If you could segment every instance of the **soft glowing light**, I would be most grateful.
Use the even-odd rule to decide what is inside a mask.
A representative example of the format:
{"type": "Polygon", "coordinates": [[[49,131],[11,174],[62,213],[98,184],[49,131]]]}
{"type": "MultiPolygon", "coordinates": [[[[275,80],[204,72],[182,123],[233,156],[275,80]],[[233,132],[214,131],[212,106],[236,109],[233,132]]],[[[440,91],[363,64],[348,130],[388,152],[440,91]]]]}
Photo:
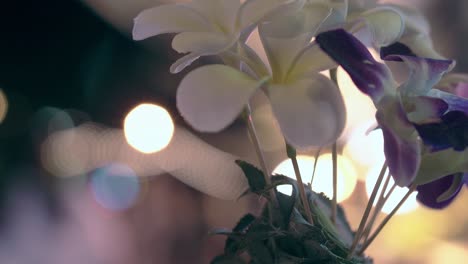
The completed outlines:
{"type": "Polygon", "coordinates": [[[367,123],[363,125],[354,130],[344,148],[344,153],[358,163],[367,167],[370,167],[376,164],[383,164],[385,159],[384,150],[383,137],[382,133],[380,129],[374,130],[367,134],[367,131],[376,123],[372,121],[367,123]]]}
{"type": "MultiPolygon", "coordinates": [[[[337,187],[338,191],[337,200],[340,202],[348,198],[354,190],[357,180],[356,172],[351,161],[345,157],[338,155],[338,183],[337,187]]],[[[328,197],[332,197],[333,193],[332,178],[332,154],[324,154],[319,157],[312,189],[317,192],[324,192],[328,197]]],[[[313,172],[315,158],[308,156],[297,156],[302,178],[304,183],[310,183],[313,172]]],[[[290,160],[288,159],[280,163],[275,169],[273,173],[278,174],[282,174],[295,180],[295,175],[293,167],[290,160]]],[[[286,185],[278,186],[278,191],[290,195],[292,190],[286,185]]]]}
{"type": "Polygon", "coordinates": [[[0,125],[3,122],[6,116],[8,108],[8,102],[5,94],[1,88],[0,90],[0,125]]]}
{"type": "MultiPolygon", "coordinates": [[[[382,212],[388,214],[393,210],[405,195],[409,188],[397,186],[391,195],[382,209],[382,212]]],[[[373,167],[369,172],[367,176],[366,183],[366,191],[369,198],[374,187],[380,172],[381,166],[378,165],[373,167]]],[[[408,213],[413,211],[419,207],[417,200],[416,201],[417,192],[415,192],[410,195],[406,201],[400,208],[397,212],[397,214],[403,214],[408,213]]],[[[387,190],[387,192],[394,183],[393,177],[391,178],[387,190]]],[[[379,197],[381,190],[378,190],[377,198],[379,197]]],[[[375,205],[377,201],[373,204],[375,205]]]]}
{"type": "Polygon", "coordinates": [[[376,110],[371,99],[366,95],[359,90],[354,84],[352,80],[346,72],[340,67],[339,67],[337,71],[337,77],[340,90],[342,94],[343,98],[346,98],[345,102],[346,112],[347,112],[346,119],[346,125],[345,130],[342,137],[347,138],[358,127],[365,123],[367,123],[371,120],[375,120],[375,114],[376,110]]]}
{"type": "Polygon", "coordinates": [[[130,146],[143,153],[152,153],[157,152],[165,148],[171,141],[174,131],[174,124],[168,112],[163,108],[159,106],[151,104],[141,104],[128,113],[124,122],[124,131],[126,140],[130,146]]]}
{"type": "Polygon", "coordinates": [[[439,241],[435,247],[429,253],[427,257],[428,263],[432,264],[447,263],[465,263],[468,258],[468,248],[460,244],[450,243],[446,243],[439,241]]]}
{"type": "Polygon", "coordinates": [[[90,185],[95,198],[98,203],[105,208],[112,210],[124,210],[129,208],[134,204],[138,197],[140,189],[139,181],[133,170],[127,166],[115,163],[95,170],[91,175],[90,185]]]}

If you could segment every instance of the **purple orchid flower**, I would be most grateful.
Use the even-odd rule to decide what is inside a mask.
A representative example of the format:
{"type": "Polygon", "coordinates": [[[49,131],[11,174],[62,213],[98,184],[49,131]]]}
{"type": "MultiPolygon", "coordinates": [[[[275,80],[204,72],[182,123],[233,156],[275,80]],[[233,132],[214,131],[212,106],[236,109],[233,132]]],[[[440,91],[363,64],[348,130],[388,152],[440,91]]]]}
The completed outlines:
{"type": "MultiPolygon", "coordinates": [[[[440,60],[415,57],[411,50],[402,44],[397,44],[383,50],[384,60],[400,61],[405,63],[410,71],[408,80],[398,87],[390,71],[387,66],[376,61],[365,46],[357,38],[341,29],[320,33],[316,38],[320,48],[347,71],[351,78],[359,89],[371,98],[377,109],[376,118],[383,132],[384,140],[384,150],[390,172],[399,186],[409,186],[417,176],[421,160],[421,140],[417,132],[416,124],[424,124],[430,120],[439,120],[450,108],[453,103],[439,96],[434,96],[431,91],[445,73],[453,68],[454,62],[450,60],[440,60]]],[[[422,142],[429,143],[433,142],[429,139],[422,142]]],[[[468,105],[463,102],[462,105],[468,105]]]]}
{"type": "Polygon", "coordinates": [[[439,179],[426,184],[420,185],[417,188],[418,193],[417,198],[418,201],[425,206],[435,209],[442,209],[446,207],[451,204],[461,190],[463,186],[468,186],[468,173],[463,174],[459,173],[457,174],[449,175],[439,179]]]}

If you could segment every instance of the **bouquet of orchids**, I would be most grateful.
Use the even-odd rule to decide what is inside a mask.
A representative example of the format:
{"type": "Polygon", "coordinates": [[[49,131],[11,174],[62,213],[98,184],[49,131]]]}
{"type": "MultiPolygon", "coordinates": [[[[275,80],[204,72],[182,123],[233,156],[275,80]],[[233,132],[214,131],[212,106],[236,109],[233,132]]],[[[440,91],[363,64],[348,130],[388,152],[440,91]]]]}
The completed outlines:
{"type": "Polygon", "coordinates": [[[412,192],[417,191],[417,198],[422,204],[432,208],[442,208],[448,205],[468,181],[468,120],[468,76],[449,73],[454,67],[454,61],[444,58],[433,49],[427,20],[415,10],[390,4],[380,4],[376,1],[316,0],[195,0],[189,3],[161,5],[144,11],[136,17],[133,34],[135,41],[166,33],[176,33],[171,46],[184,55],[169,68],[172,73],[178,73],[202,56],[218,56],[223,63],[202,66],[188,73],[181,82],[177,91],[177,108],[187,123],[200,132],[220,132],[240,116],[246,123],[260,165],[259,169],[244,161],[238,160],[237,164],[245,175],[248,189],[238,195],[253,193],[265,198],[265,207],[260,215],[246,214],[232,230],[220,229],[212,232],[227,236],[224,253],[214,259],[212,263],[368,263],[373,261],[364,255],[365,250],[412,192]],[[370,97],[377,110],[375,128],[382,131],[386,159],[357,231],[352,231],[336,198],[336,140],[344,129],[346,115],[345,106],[336,79],[336,69],[341,65],[361,92],[370,97]],[[281,175],[271,175],[266,165],[252,117],[252,98],[259,92],[265,93],[268,99],[285,141],[285,150],[296,172],[296,181],[281,175]],[[334,196],[330,199],[313,191],[313,187],[302,182],[295,150],[326,147],[332,148],[334,168],[333,174],[334,196]],[[390,177],[394,179],[396,185],[409,187],[408,193],[396,207],[379,225],[375,226],[375,214],[371,214],[373,203],[377,201],[374,211],[381,209],[386,199],[385,195],[377,195],[379,189],[388,190],[390,177]],[[264,62],[255,50],[246,43],[254,30],[258,32],[269,63],[264,62]],[[404,66],[409,72],[405,81],[398,83],[387,65],[388,60],[404,66]],[[292,185],[292,195],[286,195],[276,191],[279,185],[292,185]],[[373,49],[380,53],[380,59],[374,58],[368,50],[373,49]],[[329,70],[329,78],[319,72],[329,70]]]}

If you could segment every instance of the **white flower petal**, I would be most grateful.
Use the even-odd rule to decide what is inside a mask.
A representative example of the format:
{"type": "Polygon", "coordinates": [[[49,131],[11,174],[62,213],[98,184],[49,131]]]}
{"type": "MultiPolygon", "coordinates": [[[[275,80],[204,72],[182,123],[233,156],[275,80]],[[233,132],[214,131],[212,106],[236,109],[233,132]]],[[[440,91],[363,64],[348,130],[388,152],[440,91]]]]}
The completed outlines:
{"type": "Polygon", "coordinates": [[[275,116],[288,143],[297,148],[301,149],[327,145],[335,141],[339,136],[344,128],[346,113],[344,103],[339,90],[337,86],[325,77],[319,74],[314,74],[293,83],[281,85],[271,85],[269,88],[269,96],[275,116]]]}
{"type": "Polygon", "coordinates": [[[193,0],[193,2],[189,4],[192,7],[197,10],[211,21],[211,23],[216,24],[220,32],[230,33],[234,32],[236,16],[240,7],[240,0],[193,0]]]}
{"type": "Polygon", "coordinates": [[[177,73],[181,71],[192,63],[201,56],[214,55],[218,54],[226,50],[231,46],[234,41],[229,39],[224,34],[211,32],[183,32],[175,36],[172,42],[173,49],[181,53],[191,52],[191,53],[181,58],[174,63],[171,67],[171,73],[177,73]]]}
{"type": "Polygon", "coordinates": [[[179,86],[177,93],[177,106],[184,119],[197,130],[203,132],[217,132],[225,128],[232,123],[242,110],[252,95],[263,83],[252,79],[247,75],[233,68],[223,65],[208,65],[197,69],[189,73],[182,81],[179,86]]]}
{"type": "Polygon", "coordinates": [[[258,23],[265,20],[269,20],[270,18],[278,16],[285,15],[289,13],[298,11],[304,4],[306,0],[246,0],[242,5],[239,11],[240,26],[242,29],[258,23]]]}
{"type": "Polygon", "coordinates": [[[206,55],[216,54],[226,49],[231,45],[232,41],[228,39],[226,35],[220,33],[208,32],[184,32],[176,35],[172,42],[172,48],[180,53],[194,52],[206,55]]]}
{"type": "Polygon", "coordinates": [[[403,33],[405,28],[405,22],[401,13],[397,10],[391,7],[378,7],[361,14],[359,20],[354,22],[357,24],[351,29],[351,32],[367,45],[374,45],[378,47],[387,46],[399,40],[403,33]]]}
{"type": "Polygon", "coordinates": [[[207,20],[200,14],[191,8],[184,5],[179,5],[171,4],[169,5],[163,5],[144,10],[134,19],[133,38],[135,40],[139,40],[165,33],[176,33],[190,31],[208,31],[211,27],[207,20]]]}
{"type": "Polygon", "coordinates": [[[322,7],[313,7],[307,6],[299,12],[286,16],[282,16],[270,22],[259,24],[259,34],[272,69],[273,79],[276,83],[283,81],[294,59],[301,50],[304,49],[321,24],[330,14],[329,9],[322,7]]]}
{"type": "Polygon", "coordinates": [[[317,43],[314,42],[310,44],[298,54],[294,61],[289,74],[287,75],[288,79],[301,78],[299,77],[303,75],[312,72],[318,72],[338,67],[338,64],[334,61],[319,47],[317,43]]]}
{"type": "Polygon", "coordinates": [[[330,14],[322,24],[320,30],[321,32],[329,30],[345,23],[348,12],[348,0],[309,0],[308,6],[313,7],[321,7],[326,10],[330,10],[330,14]]]}
{"type": "Polygon", "coordinates": [[[180,58],[170,66],[170,72],[174,74],[176,74],[180,72],[190,65],[201,56],[201,54],[195,53],[190,53],[180,58]]]}

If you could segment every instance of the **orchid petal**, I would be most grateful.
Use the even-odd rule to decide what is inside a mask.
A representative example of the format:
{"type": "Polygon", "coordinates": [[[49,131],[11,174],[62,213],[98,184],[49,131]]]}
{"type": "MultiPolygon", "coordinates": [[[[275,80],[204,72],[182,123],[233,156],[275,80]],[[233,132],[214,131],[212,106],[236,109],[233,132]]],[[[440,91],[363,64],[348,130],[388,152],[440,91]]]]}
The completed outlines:
{"type": "Polygon", "coordinates": [[[176,35],[172,41],[172,45],[173,49],[180,53],[194,52],[206,55],[210,54],[216,54],[226,49],[230,46],[232,41],[229,40],[224,34],[212,32],[184,32],[176,35]]]}
{"type": "Polygon", "coordinates": [[[285,138],[289,144],[298,149],[302,149],[314,146],[324,146],[336,141],[343,129],[345,124],[345,106],[339,90],[335,84],[325,77],[319,74],[314,74],[302,79],[296,80],[295,82],[286,84],[270,85],[268,89],[271,103],[273,111],[285,138]]]}
{"type": "Polygon", "coordinates": [[[271,19],[273,17],[278,16],[285,15],[296,12],[304,6],[305,0],[246,0],[242,5],[239,12],[240,26],[241,28],[245,28],[250,26],[255,25],[263,21],[271,19]]]}
{"type": "Polygon", "coordinates": [[[431,37],[428,35],[420,33],[415,33],[413,34],[403,35],[401,39],[397,40],[400,42],[411,48],[412,51],[417,55],[421,57],[427,58],[440,59],[446,59],[441,55],[434,49],[431,37]]]}
{"type": "Polygon", "coordinates": [[[329,15],[329,9],[325,7],[317,7],[305,6],[302,10],[291,15],[278,17],[274,20],[267,23],[263,23],[259,25],[259,33],[271,66],[273,75],[273,81],[282,83],[296,55],[309,43],[312,36],[317,31],[321,24],[329,15]]]}
{"type": "Polygon", "coordinates": [[[320,27],[320,31],[326,31],[341,25],[345,23],[348,12],[348,0],[309,0],[308,5],[311,7],[325,7],[325,10],[330,10],[330,14],[325,20],[320,27]]]}
{"type": "Polygon", "coordinates": [[[409,186],[416,176],[420,162],[420,153],[421,151],[417,133],[416,133],[413,125],[408,120],[401,104],[398,98],[384,98],[379,106],[376,116],[376,118],[382,130],[384,139],[384,150],[389,170],[394,179],[396,184],[400,186],[409,186]]]}
{"type": "Polygon", "coordinates": [[[353,81],[360,90],[371,97],[376,105],[385,94],[394,92],[387,89],[392,86],[393,78],[390,71],[386,66],[375,61],[365,46],[356,38],[342,29],[322,33],[317,36],[316,40],[322,50],[330,56],[334,60],[343,67],[343,68],[350,76],[353,81]]]}
{"type": "Polygon", "coordinates": [[[379,47],[390,45],[398,40],[403,34],[405,28],[404,19],[398,10],[390,7],[378,7],[361,14],[359,19],[356,24],[350,31],[359,36],[360,40],[365,42],[366,44],[373,45],[379,47]],[[366,43],[368,40],[372,43],[366,43]]]}
{"type": "Polygon", "coordinates": [[[191,31],[205,31],[210,30],[211,26],[207,20],[199,13],[195,10],[185,5],[169,4],[171,5],[163,5],[144,10],[134,19],[133,38],[135,40],[142,40],[154,36],[166,33],[175,33],[191,31]]]}
{"type": "Polygon", "coordinates": [[[448,104],[448,111],[459,111],[464,113],[468,115],[468,98],[461,97],[453,94],[449,93],[436,89],[433,89],[428,92],[428,95],[433,97],[442,99],[444,101],[448,104]]]}
{"type": "Polygon", "coordinates": [[[203,132],[217,132],[225,128],[234,121],[247,103],[253,94],[264,82],[252,79],[247,75],[228,66],[222,65],[210,65],[198,68],[188,74],[181,82],[177,91],[177,106],[182,116],[194,129],[203,132]]]}
{"type": "Polygon", "coordinates": [[[301,51],[296,57],[293,62],[288,75],[286,76],[290,79],[299,78],[304,74],[312,72],[318,72],[334,68],[338,66],[336,62],[329,57],[325,52],[320,49],[319,45],[314,41],[301,51]]]}
{"type": "Polygon", "coordinates": [[[381,52],[384,60],[391,61],[402,61],[407,65],[410,71],[408,80],[400,87],[400,92],[403,97],[427,95],[436,83],[438,83],[444,74],[449,71],[455,66],[455,62],[452,60],[443,60],[423,58],[406,55],[411,52],[409,48],[407,49],[402,48],[402,43],[383,48],[381,52]],[[397,54],[399,53],[405,53],[403,54],[397,54]]]}
{"type": "Polygon", "coordinates": [[[377,6],[377,1],[379,0],[351,0],[350,2],[349,0],[348,11],[350,13],[359,13],[363,11],[364,10],[369,10],[377,6]]]}
{"type": "Polygon", "coordinates": [[[424,154],[421,159],[421,164],[417,175],[414,181],[414,184],[419,185],[425,184],[434,181],[443,177],[449,175],[461,172],[468,172],[468,148],[463,151],[456,151],[452,149],[448,149],[424,154]]]}
{"type": "Polygon", "coordinates": [[[428,207],[435,209],[442,209],[448,206],[454,199],[460,191],[463,185],[463,174],[457,174],[446,176],[432,182],[418,186],[417,189],[418,193],[416,198],[419,202],[428,207]]]}
{"type": "Polygon", "coordinates": [[[440,117],[447,111],[448,107],[447,103],[441,99],[432,97],[423,96],[420,96],[412,98],[412,105],[413,107],[409,110],[407,110],[407,115],[409,120],[413,123],[418,124],[422,124],[436,122],[440,121],[440,117]]]}
{"type": "Polygon", "coordinates": [[[422,125],[414,124],[417,130],[425,144],[431,146],[437,150],[448,148],[453,148],[454,150],[461,151],[468,147],[468,114],[458,111],[451,111],[441,116],[440,121],[422,125]]]}
{"type": "Polygon", "coordinates": [[[218,26],[218,31],[226,33],[233,33],[234,31],[236,17],[240,7],[240,0],[193,0],[189,5],[196,10],[202,14],[211,21],[211,23],[218,26]]]}
{"type": "Polygon", "coordinates": [[[233,41],[228,39],[224,34],[212,32],[183,32],[175,36],[172,42],[173,49],[181,53],[191,52],[191,53],[179,59],[171,66],[170,71],[172,73],[178,73],[184,69],[200,57],[210,55],[215,55],[227,50],[231,46],[233,41]]]}

